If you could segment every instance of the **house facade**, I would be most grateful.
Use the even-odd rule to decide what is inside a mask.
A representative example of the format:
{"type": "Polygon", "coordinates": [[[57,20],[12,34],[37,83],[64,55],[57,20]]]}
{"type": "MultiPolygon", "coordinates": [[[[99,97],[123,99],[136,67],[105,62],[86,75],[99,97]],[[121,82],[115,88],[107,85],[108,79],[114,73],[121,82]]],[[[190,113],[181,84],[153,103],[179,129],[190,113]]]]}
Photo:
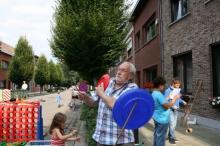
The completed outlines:
{"type": "Polygon", "coordinates": [[[161,68],[160,49],[159,36],[158,13],[158,5],[157,1],[151,0],[140,0],[137,4],[131,15],[132,21],[127,25],[128,33],[124,41],[127,46],[123,55],[119,59],[116,64],[116,67],[112,67],[110,70],[110,76],[115,76],[117,69],[116,69],[120,63],[126,61],[130,62],[134,64],[137,70],[135,79],[132,80],[141,88],[144,88],[144,84],[148,83],[152,83],[153,79],[158,75],[161,75],[161,68]]]}
{"type": "MultiPolygon", "coordinates": [[[[163,76],[167,82],[165,88],[169,87],[173,78],[177,76],[182,79],[181,90],[182,94],[192,95],[197,81],[202,80],[201,88],[189,114],[190,120],[196,118],[198,124],[201,124],[220,129],[220,108],[212,108],[209,101],[210,97],[220,97],[220,16],[220,0],[161,0],[157,1],[149,0],[139,0],[136,5],[131,14],[133,18],[132,25],[128,27],[132,28],[124,42],[128,44],[128,46],[132,46],[130,53],[128,47],[120,60],[116,65],[116,68],[123,61],[128,61],[133,62],[137,70],[137,74],[135,80],[134,80],[140,88],[144,88],[144,83],[151,83],[156,76],[163,76]],[[126,40],[130,40],[132,45],[129,44],[126,40]],[[129,58],[128,54],[133,54],[129,58]]],[[[184,115],[184,111],[180,111],[179,118],[184,115]]],[[[110,69],[110,74],[116,74],[116,72],[110,69]]]]}
{"type": "Polygon", "coordinates": [[[158,23],[159,14],[158,7],[158,1],[152,0],[140,0],[137,4],[131,15],[133,19],[133,28],[134,26],[133,34],[134,46],[133,50],[134,54],[134,64],[136,68],[137,72],[136,78],[135,81],[140,88],[144,88],[144,84],[148,83],[152,83],[153,79],[157,76],[160,75],[161,77],[161,70],[160,41],[160,37],[159,33],[160,31],[158,23]]]}
{"type": "MultiPolygon", "coordinates": [[[[0,47],[0,58],[1,68],[2,66],[0,73],[0,89],[10,89],[15,90],[17,85],[9,81],[9,79],[7,77],[8,70],[12,57],[14,54],[14,48],[11,46],[3,42],[1,42],[0,47]]],[[[39,91],[39,85],[34,82],[34,78],[33,76],[32,80],[27,83],[28,85],[28,92],[35,92],[39,91]]],[[[36,68],[37,61],[39,57],[35,55],[34,58],[34,60],[35,70],[36,68]]],[[[45,90],[45,86],[42,87],[43,91],[45,90]]]]}
{"type": "Polygon", "coordinates": [[[1,42],[0,47],[0,61],[1,65],[0,78],[0,89],[11,89],[13,88],[13,84],[8,80],[7,76],[7,72],[9,65],[11,61],[11,59],[14,53],[14,48],[7,44],[3,42],[1,42]]]}
{"type": "Polygon", "coordinates": [[[178,76],[182,79],[181,92],[184,94],[191,94],[194,90],[194,86],[197,80],[203,80],[199,94],[194,103],[191,113],[191,115],[197,118],[199,122],[208,121],[209,126],[217,124],[220,130],[220,109],[213,108],[209,103],[209,98],[220,96],[220,26],[220,0],[162,0],[163,34],[163,42],[164,46],[163,50],[164,54],[164,76],[169,84],[174,76],[178,76]]]}

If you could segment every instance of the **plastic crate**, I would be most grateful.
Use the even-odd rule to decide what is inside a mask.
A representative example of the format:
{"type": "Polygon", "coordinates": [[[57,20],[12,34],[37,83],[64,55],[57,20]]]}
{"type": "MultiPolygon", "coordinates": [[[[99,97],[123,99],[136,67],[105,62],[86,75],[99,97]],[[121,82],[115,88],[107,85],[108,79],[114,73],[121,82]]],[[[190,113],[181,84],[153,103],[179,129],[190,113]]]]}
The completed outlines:
{"type": "Polygon", "coordinates": [[[30,141],[24,146],[51,146],[51,140],[39,140],[37,141],[30,141]]]}

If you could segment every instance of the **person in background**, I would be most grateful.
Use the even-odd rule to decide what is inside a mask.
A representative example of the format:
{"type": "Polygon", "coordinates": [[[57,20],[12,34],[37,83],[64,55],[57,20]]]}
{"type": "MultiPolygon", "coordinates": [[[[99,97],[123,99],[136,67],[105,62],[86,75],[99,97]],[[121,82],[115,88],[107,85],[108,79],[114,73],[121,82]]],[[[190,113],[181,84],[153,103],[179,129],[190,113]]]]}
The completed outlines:
{"type": "Polygon", "coordinates": [[[53,119],[50,127],[49,132],[52,136],[51,137],[51,145],[54,146],[65,146],[65,141],[75,141],[80,142],[83,140],[79,137],[73,138],[69,138],[72,137],[72,136],[77,134],[77,131],[75,130],[73,130],[70,134],[64,135],[64,127],[67,117],[65,114],[59,112],[56,114],[55,115],[53,119]]]}
{"type": "MultiPolygon", "coordinates": [[[[154,146],[165,146],[165,139],[167,131],[169,121],[170,113],[170,107],[174,104],[176,100],[178,100],[180,96],[178,95],[175,96],[171,102],[168,102],[165,97],[161,92],[164,90],[164,86],[166,82],[166,80],[162,77],[158,76],[153,80],[154,88],[152,95],[154,101],[155,107],[154,113],[152,117],[154,121],[155,126],[154,135],[154,146]]],[[[169,96],[171,96],[170,94],[169,96]]]]}
{"type": "Polygon", "coordinates": [[[61,98],[60,94],[60,90],[58,90],[56,96],[57,105],[58,109],[60,106],[60,102],[61,98]]]}
{"type": "MultiPolygon", "coordinates": [[[[113,118],[112,111],[114,105],[116,101],[126,91],[138,88],[136,84],[131,82],[131,81],[134,77],[136,72],[136,70],[133,64],[129,62],[123,62],[118,68],[117,72],[116,77],[111,78],[108,86],[104,92],[104,87],[102,82],[100,86],[99,86],[95,88],[95,92],[91,92],[91,96],[89,96],[86,92],[82,92],[80,91],[78,95],[80,100],[84,100],[87,105],[91,107],[93,107],[99,104],[98,113],[95,132],[94,132],[93,136],[92,136],[95,141],[97,141],[97,146],[113,146],[117,140],[118,136],[122,129],[122,127],[119,127],[115,122],[113,118]]],[[[134,135],[132,130],[125,129],[120,137],[117,144],[121,146],[134,146],[134,135]]]]}
{"type": "MultiPolygon", "coordinates": [[[[180,107],[179,104],[183,104],[186,105],[187,103],[180,98],[179,98],[170,109],[170,115],[169,130],[168,132],[167,141],[169,138],[169,142],[174,145],[175,145],[177,141],[178,143],[178,141],[175,136],[175,130],[177,122],[178,115],[178,111],[180,107]]],[[[178,88],[180,88],[181,83],[181,79],[179,77],[175,77],[172,81],[172,85],[165,91],[164,95],[165,97],[169,95],[171,92],[172,94],[173,89],[178,88]]],[[[173,100],[169,98],[168,100],[169,102],[173,100]]],[[[180,96],[180,93],[179,94],[180,96]]]]}

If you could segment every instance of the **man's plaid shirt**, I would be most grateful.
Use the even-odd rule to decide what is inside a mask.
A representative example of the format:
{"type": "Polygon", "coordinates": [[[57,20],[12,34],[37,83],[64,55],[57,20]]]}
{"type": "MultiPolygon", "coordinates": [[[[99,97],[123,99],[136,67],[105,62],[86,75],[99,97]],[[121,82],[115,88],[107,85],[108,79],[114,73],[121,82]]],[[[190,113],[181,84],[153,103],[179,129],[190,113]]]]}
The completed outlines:
{"type": "MultiPolygon", "coordinates": [[[[122,127],[119,127],[115,122],[112,115],[112,110],[106,106],[102,99],[99,100],[99,97],[95,93],[91,96],[98,102],[99,102],[98,116],[97,117],[96,127],[95,131],[93,135],[93,139],[100,143],[100,144],[113,145],[116,141],[121,131],[122,127]]],[[[124,84],[123,85],[122,87],[114,91],[114,87],[116,79],[115,78],[111,78],[110,82],[106,90],[105,89],[105,93],[111,97],[116,99],[120,97],[123,93],[129,90],[138,88],[136,84],[134,83],[128,82],[124,84]]],[[[134,142],[134,136],[132,130],[130,130],[124,129],[123,133],[122,133],[118,142],[118,144],[120,144],[134,142]]]]}

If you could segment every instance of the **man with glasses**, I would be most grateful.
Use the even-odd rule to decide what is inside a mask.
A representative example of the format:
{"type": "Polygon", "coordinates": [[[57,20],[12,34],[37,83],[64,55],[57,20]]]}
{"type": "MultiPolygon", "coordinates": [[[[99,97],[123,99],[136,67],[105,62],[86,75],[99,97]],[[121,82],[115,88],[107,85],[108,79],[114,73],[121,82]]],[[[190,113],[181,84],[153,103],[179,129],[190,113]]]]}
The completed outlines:
{"type": "MultiPolygon", "coordinates": [[[[131,81],[134,77],[136,72],[136,70],[133,64],[129,62],[123,62],[118,68],[117,72],[116,77],[111,78],[108,86],[106,90],[104,92],[104,87],[102,82],[100,86],[94,88],[96,89],[94,93],[90,96],[84,92],[79,92],[78,97],[80,100],[84,100],[87,105],[91,107],[93,107],[99,104],[98,114],[96,124],[96,128],[94,133],[92,137],[96,142],[97,140],[97,146],[113,146],[117,140],[118,137],[121,131],[122,127],[119,127],[115,122],[113,118],[112,111],[114,105],[117,99],[125,92],[129,90],[138,88],[136,84],[131,82],[131,81]]],[[[133,131],[131,130],[125,129],[120,137],[118,141],[118,145],[123,146],[134,146],[134,138],[133,131]]]]}

